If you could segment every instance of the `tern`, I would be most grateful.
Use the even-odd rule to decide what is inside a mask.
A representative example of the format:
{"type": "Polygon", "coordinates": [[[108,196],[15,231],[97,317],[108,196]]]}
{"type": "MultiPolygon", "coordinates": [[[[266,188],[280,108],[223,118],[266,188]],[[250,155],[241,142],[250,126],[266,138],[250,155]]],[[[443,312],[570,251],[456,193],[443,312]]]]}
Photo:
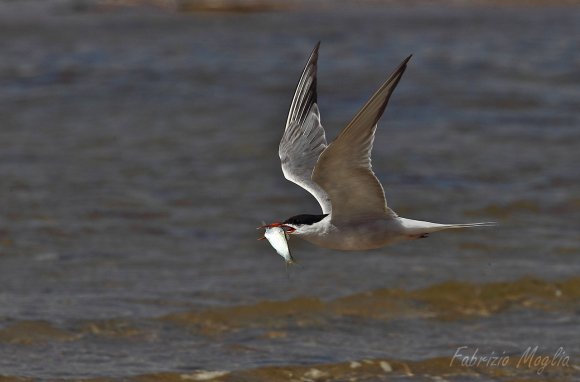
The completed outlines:
{"type": "Polygon", "coordinates": [[[404,73],[411,56],[407,57],[378,89],[333,142],[327,143],[317,103],[317,65],[320,41],[313,50],[304,68],[293,97],[279,149],[282,170],[286,179],[300,186],[313,195],[321,206],[322,214],[299,214],[280,222],[264,225],[258,228],[281,227],[287,236],[297,236],[319,246],[332,249],[352,251],[374,249],[402,241],[426,238],[429,234],[444,230],[486,226],[495,224],[490,222],[459,224],[441,224],[399,217],[387,204],[383,187],[373,172],[371,164],[371,152],[378,121],[381,117],[393,92],[404,73]]]}

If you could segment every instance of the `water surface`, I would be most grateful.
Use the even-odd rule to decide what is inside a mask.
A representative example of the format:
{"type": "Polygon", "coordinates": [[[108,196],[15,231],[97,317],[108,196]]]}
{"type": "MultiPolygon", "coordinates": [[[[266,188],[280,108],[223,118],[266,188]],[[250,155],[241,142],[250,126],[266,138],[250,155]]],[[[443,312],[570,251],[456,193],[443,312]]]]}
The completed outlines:
{"type": "Polygon", "coordinates": [[[580,69],[580,7],[389,7],[385,6],[264,13],[203,13],[177,14],[131,9],[120,12],[75,12],[65,7],[48,7],[45,12],[0,15],[0,333],[0,375],[45,380],[87,379],[156,381],[210,378],[225,380],[392,380],[421,381],[434,379],[490,381],[543,378],[529,367],[448,367],[457,347],[512,355],[513,360],[531,345],[548,356],[563,346],[575,367],[550,367],[544,374],[561,381],[578,379],[579,328],[580,116],[578,112],[580,69]],[[380,123],[372,163],[394,211],[411,218],[442,222],[499,221],[499,228],[433,235],[429,239],[362,253],[331,252],[293,239],[293,252],[299,263],[287,279],[281,259],[258,236],[255,226],[301,213],[318,213],[315,200],[282,177],[276,150],[296,82],[309,52],[322,39],[319,66],[319,103],[328,139],[333,138],[399,62],[412,52],[413,58],[380,123]]]}

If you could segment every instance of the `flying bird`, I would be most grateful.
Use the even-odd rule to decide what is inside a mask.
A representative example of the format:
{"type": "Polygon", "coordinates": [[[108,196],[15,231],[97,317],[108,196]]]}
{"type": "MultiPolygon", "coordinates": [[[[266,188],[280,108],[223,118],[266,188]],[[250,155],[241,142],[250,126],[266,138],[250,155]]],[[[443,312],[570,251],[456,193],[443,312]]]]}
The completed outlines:
{"type": "Polygon", "coordinates": [[[302,187],[316,198],[322,210],[320,214],[302,214],[291,217],[281,222],[276,222],[258,227],[269,229],[276,227],[282,228],[286,237],[297,236],[321,247],[339,250],[364,250],[378,248],[401,241],[424,238],[437,231],[494,225],[489,222],[458,224],[441,224],[399,217],[387,204],[383,187],[373,172],[371,164],[371,152],[378,121],[381,117],[393,92],[404,73],[411,56],[407,57],[378,89],[333,142],[327,143],[317,103],[317,64],[320,42],[313,50],[302,73],[293,97],[279,149],[282,170],[286,179],[302,187]]]}

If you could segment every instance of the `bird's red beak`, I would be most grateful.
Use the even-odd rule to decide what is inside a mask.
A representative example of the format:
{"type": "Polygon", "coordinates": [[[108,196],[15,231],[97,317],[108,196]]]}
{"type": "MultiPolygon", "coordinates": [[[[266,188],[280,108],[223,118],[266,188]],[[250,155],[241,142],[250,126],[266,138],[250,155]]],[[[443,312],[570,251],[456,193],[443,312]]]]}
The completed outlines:
{"type": "MultiPolygon", "coordinates": [[[[277,227],[281,227],[285,232],[285,233],[289,234],[293,233],[296,229],[292,227],[279,222],[275,222],[270,224],[264,225],[257,227],[257,229],[263,229],[277,227]]],[[[264,235],[263,237],[258,238],[258,240],[262,240],[266,239],[264,235]]]]}
{"type": "Polygon", "coordinates": [[[257,229],[263,229],[267,228],[278,227],[282,226],[282,223],[278,222],[274,222],[274,223],[263,225],[256,228],[257,229]]]}

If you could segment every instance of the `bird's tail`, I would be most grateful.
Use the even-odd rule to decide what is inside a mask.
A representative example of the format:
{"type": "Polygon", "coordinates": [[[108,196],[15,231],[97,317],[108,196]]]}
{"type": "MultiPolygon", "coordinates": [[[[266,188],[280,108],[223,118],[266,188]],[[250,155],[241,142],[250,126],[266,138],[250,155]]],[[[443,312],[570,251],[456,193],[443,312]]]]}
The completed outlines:
{"type": "Polygon", "coordinates": [[[485,227],[494,226],[498,223],[492,222],[480,222],[474,223],[452,224],[444,224],[434,223],[403,218],[399,218],[407,234],[415,235],[426,234],[440,231],[450,229],[457,229],[477,227],[485,227]]]}
{"type": "Polygon", "coordinates": [[[451,224],[444,224],[440,225],[442,229],[458,229],[476,227],[489,227],[497,225],[497,223],[495,222],[475,222],[477,223],[473,223],[451,224]]]}

